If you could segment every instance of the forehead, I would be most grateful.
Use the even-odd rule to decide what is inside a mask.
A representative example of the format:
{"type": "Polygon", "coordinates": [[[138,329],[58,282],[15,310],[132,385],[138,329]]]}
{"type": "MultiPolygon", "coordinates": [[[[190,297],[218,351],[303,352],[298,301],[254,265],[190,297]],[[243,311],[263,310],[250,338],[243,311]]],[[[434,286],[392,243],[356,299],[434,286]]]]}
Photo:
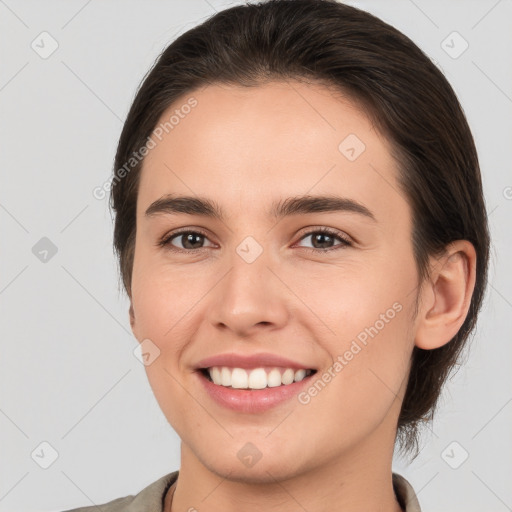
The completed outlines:
{"type": "Polygon", "coordinates": [[[287,81],[248,87],[220,84],[211,85],[182,96],[163,113],[152,137],[156,145],[145,158],[140,182],[138,208],[139,214],[158,198],[168,193],[207,197],[224,206],[228,212],[231,208],[253,213],[268,212],[270,204],[282,198],[307,194],[338,194],[356,199],[384,215],[405,208],[404,200],[396,182],[396,163],[390,154],[389,145],[362,111],[347,98],[324,85],[287,81]]]}

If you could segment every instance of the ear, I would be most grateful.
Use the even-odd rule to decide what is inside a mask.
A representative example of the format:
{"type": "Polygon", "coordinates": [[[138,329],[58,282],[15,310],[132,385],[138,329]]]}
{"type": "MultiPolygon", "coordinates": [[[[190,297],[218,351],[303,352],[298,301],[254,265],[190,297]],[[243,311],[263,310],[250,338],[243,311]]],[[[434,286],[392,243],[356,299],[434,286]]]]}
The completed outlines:
{"type": "Polygon", "coordinates": [[[132,303],[130,299],[129,315],[131,328],[134,335],[137,340],[139,339],[137,333],[137,329],[134,311],[132,303]]]}
{"type": "Polygon", "coordinates": [[[421,294],[421,306],[418,314],[415,344],[418,348],[429,350],[441,347],[447,343],[455,336],[466,319],[475,285],[476,273],[476,253],[473,245],[468,240],[458,240],[446,247],[447,251],[441,258],[434,260],[432,267],[432,275],[430,280],[424,284],[421,294]]]}

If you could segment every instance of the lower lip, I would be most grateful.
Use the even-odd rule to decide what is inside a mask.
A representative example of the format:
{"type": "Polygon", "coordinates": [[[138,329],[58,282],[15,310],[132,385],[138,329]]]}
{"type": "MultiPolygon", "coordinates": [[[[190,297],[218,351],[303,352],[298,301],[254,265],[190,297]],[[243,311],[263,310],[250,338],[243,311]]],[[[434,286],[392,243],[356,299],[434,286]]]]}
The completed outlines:
{"type": "Polygon", "coordinates": [[[311,378],[314,374],[309,375],[301,381],[290,384],[256,390],[236,389],[215,384],[206,378],[202,372],[198,371],[197,373],[202,384],[209,395],[214,401],[220,405],[239,412],[250,413],[258,413],[263,412],[275,407],[296,396],[302,388],[308,385],[311,378]]]}

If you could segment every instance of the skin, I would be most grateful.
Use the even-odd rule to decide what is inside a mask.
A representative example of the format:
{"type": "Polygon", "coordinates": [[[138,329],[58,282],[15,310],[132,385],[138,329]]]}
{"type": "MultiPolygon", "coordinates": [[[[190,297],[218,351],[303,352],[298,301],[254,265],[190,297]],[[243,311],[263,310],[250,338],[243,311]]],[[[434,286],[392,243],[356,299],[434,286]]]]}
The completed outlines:
{"type": "Polygon", "coordinates": [[[291,81],[269,83],[252,88],[214,84],[190,94],[171,105],[162,121],[193,95],[199,104],[147,154],[142,171],[137,206],[137,227],[131,296],[130,319],[133,332],[139,342],[149,338],[161,353],[146,369],[149,382],[163,413],[182,440],[180,473],[172,503],[166,501],[167,510],[250,511],[294,511],[301,508],[311,511],[401,511],[392,489],[391,468],[397,421],[407,382],[413,346],[431,350],[452,340],[466,317],[475,280],[475,250],[467,240],[451,244],[443,258],[432,258],[432,280],[419,287],[411,240],[412,216],[408,201],[397,185],[397,164],[391,156],[389,144],[354,104],[323,85],[291,81]],[[261,414],[233,412],[213,402],[203,389],[193,367],[200,359],[220,353],[248,354],[270,352],[302,362],[322,374],[344,353],[360,332],[374,324],[396,302],[403,307],[307,405],[293,399],[261,414]],[[335,194],[357,200],[373,212],[377,222],[353,212],[326,212],[291,216],[277,221],[267,216],[271,201],[291,196],[335,194]],[[229,214],[225,221],[189,214],[144,216],[149,205],[166,193],[203,196],[216,201],[229,214]],[[181,253],[156,245],[160,238],[178,228],[202,228],[209,236],[198,240],[201,250],[186,248],[186,239],[175,237],[172,243],[181,253]],[[351,239],[354,245],[344,248],[336,237],[331,242],[332,251],[324,253],[311,231],[324,225],[351,239]],[[355,161],[349,161],[337,148],[348,134],[356,134],[367,148],[355,161]],[[236,247],[249,235],[261,245],[263,253],[250,265],[236,253],[236,247]],[[252,468],[242,464],[236,454],[248,441],[255,445],[263,456],[252,468]],[[416,298],[420,299],[419,315],[413,316],[416,298]]]}

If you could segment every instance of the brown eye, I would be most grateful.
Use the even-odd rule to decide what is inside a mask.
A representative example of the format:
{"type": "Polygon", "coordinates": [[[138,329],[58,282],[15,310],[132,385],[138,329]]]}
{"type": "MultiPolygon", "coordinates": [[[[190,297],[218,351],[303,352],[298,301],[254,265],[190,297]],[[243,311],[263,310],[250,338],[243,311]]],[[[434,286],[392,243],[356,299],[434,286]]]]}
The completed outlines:
{"type": "MultiPolygon", "coordinates": [[[[157,245],[164,247],[170,250],[180,252],[189,252],[198,251],[206,248],[209,246],[203,246],[204,242],[208,239],[206,234],[202,232],[193,230],[184,230],[177,232],[173,232],[165,236],[157,245]]],[[[301,239],[301,241],[311,237],[312,243],[312,247],[303,247],[303,249],[317,253],[323,253],[351,246],[352,242],[336,231],[326,228],[317,228],[305,234],[301,239]],[[342,243],[336,244],[336,240],[342,243]]],[[[211,243],[210,247],[215,245],[211,243]]]]}
{"type": "Polygon", "coordinates": [[[181,251],[196,251],[205,248],[202,245],[207,238],[203,232],[188,230],[186,231],[174,232],[164,237],[164,239],[160,241],[158,245],[172,250],[181,251]],[[176,242],[180,245],[177,245],[173,242],[176,242]]]}
{"type": "Polygon", "coordinates": [[[325,252],[338,249],[352,245],[352,243],[346,238],[342,236],[337,232],[327,228],[318,228],[307,233],[300,239],[303,240],[311,236],[312,243],[312,247],[305,247],[305,249],[317,252],[325,252]],[[337,239],[342,243],[337,245],[332,245],[337,239]]]}

